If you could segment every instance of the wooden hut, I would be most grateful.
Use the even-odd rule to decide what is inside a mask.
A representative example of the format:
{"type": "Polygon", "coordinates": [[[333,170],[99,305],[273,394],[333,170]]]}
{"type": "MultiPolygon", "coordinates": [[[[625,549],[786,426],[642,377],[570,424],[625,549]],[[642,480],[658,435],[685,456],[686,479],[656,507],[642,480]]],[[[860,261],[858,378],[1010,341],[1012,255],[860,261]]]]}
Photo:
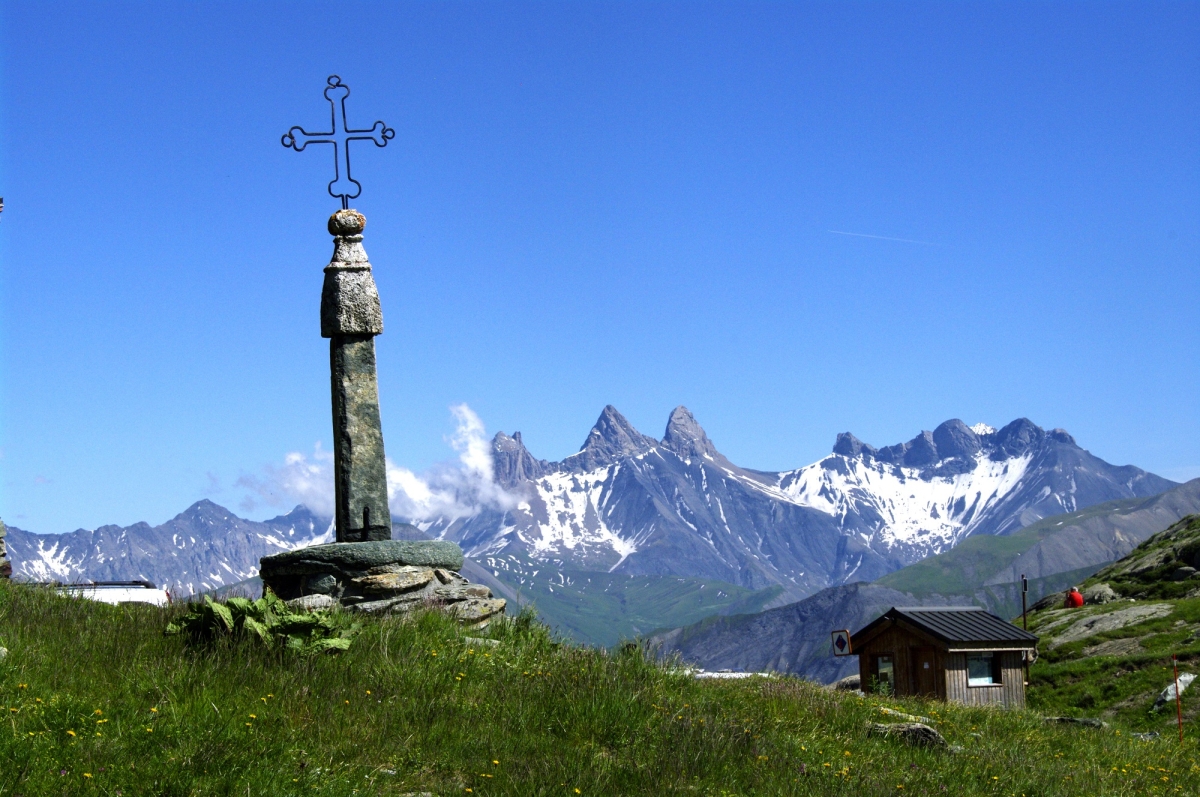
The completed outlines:
{"type": "Polygon", "coordinates": [[[1001,705],[1007,707],[1023,707],[1025,700],[1024,664],[1027,656],[1032,659],[1038,637],[978,607],[894,607],[851,636],[851,651],[859,656],[861,684],[864,691],[888,691],[899,696],[916,695],[973,705],[1001,705]]]}

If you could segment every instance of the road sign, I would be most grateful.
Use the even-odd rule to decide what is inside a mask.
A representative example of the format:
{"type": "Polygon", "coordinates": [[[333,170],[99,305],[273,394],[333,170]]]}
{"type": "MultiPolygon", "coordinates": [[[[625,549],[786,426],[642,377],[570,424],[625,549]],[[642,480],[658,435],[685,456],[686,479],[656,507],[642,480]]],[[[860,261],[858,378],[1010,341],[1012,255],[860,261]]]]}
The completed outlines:
{"type": "Polygon", "coordinates": [[[849,630],[837,630],[832,633],[832,643],[835,656],[844,656],[852,654],[849,630]]]}

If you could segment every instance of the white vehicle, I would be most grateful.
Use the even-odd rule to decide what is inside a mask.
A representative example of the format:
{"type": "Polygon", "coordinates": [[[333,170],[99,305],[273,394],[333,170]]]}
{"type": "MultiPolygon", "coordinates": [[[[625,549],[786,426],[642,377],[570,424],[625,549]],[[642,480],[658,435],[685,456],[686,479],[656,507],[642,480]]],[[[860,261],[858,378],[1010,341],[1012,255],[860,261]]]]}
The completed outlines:
{"type": "Polygon", "coordinates": [[[146,603],[158,606],[167,606],[171,599],[169,593],[164,589],[157,588],[154,583],[147,581],[131,581],[129,582],[91,582],[84,584],[70,584],[59,587],[60,594],[76,597],[112,604],[137,603],[146,603]]]}

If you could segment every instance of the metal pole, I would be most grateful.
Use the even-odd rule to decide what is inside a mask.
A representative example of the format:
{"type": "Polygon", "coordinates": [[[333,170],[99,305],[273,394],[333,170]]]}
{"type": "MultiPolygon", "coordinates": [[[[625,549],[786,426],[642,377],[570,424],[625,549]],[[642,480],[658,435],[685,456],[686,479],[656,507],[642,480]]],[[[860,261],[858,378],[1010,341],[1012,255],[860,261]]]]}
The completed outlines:
{"type": "MultiPolygon", "coordinates": [[[[1022,591],[1022,618],[1024,630],[1028,631],[1026,602],[1027,602],[1028,581],[1025,575],[1021,573],[1022,591]]],[[[1024,662],[1024,685],[1028,687],[1029,681],[1030,655],[1028,651],[1023,654],[1024,662]]]]}
{"type": "Polygon", "coordinates": [[[1028,589],[1028,581],[1025,575],[1021,574],[1022,590],[1022,617],[1024,630],[1028,631],[1026,611],[1026,600],[1028,589]]]}
{"type": "Polygon", "coordinates": [[[1177,710],[1177,717],[1180,743],[1183,743],[1183,727],[1182,722],[1181,699],[1178,678],[1178,671],[1176,655],[1172,654],[1173,667],[1174,673],[1175,694],[1177,710]]]}

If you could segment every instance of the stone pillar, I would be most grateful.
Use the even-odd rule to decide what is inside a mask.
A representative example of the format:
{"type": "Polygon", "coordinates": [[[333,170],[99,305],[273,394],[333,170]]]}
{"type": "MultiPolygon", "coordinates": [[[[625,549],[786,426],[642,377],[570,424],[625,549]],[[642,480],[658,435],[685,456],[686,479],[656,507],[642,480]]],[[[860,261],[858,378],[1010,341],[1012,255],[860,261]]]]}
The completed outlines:
{"type": "Polygon", "coordinates": [[[12,566],[6,555],[6,545],[5,540],[6,532],[6,528],[2,520],[0,520],[0,578],[11,578],[12,566]]]}
{"type": "Polygon", "coordinates": [[[391,539],[391,521],[388,503],[384,449],[378,400],[374,338],[383,331],[381,305],[370,264],[362,245],[365,217],[353,210],[341,210],[331,216],[327,228],[334,237],[334,255],[326,268],[321,303],[321,335],[330,339],[330,355],[334,456],[336,541],[357,542],[391,539]]]}

